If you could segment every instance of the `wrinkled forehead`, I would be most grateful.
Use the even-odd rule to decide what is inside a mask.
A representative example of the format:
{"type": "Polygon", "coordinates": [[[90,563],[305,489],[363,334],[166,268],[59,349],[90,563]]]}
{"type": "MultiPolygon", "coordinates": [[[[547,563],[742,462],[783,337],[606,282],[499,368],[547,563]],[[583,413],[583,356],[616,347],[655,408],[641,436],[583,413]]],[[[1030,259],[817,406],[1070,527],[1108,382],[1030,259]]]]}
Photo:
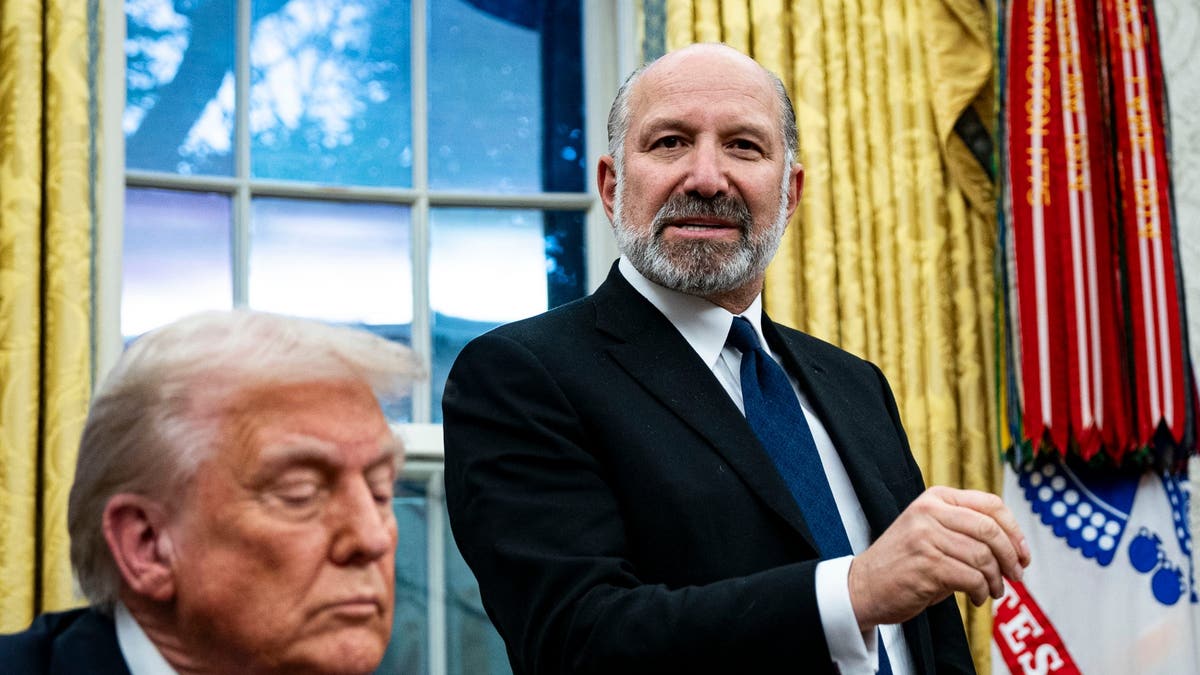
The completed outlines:
{"type": "Polygon", "coordinates": [[[237,388],[226,392],[225,397],[206,396],[207,404],[196,409],[201,415],[208,416],[219,430],[218,448],[248,460],[259,452],[261,443],[294,435],[325,439],[333,448],[392,449],[394,439],[378,401],[370,387],[365,383],[355,380],[318,380],[267,383],[237,388]]]}

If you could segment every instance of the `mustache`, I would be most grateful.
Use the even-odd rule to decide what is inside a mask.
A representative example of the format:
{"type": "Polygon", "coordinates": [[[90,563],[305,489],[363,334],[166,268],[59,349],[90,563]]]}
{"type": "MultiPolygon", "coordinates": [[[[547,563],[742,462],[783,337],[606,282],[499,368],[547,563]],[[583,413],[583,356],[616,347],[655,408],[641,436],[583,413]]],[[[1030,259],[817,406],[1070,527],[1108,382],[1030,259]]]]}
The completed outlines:
{"type": "Polygon", "coordinates": [[[670,223],[676,221],[684,221],[695,218],[709,218],[722,220],[736,224],[744,233],[749,231],[753,222],[751,213],[744,201],[737,197],[723,194],[708,198],[686,193],[672,195],[663,205],[655,215],[653,223],[653,231],[659,233],[670,223]]]}

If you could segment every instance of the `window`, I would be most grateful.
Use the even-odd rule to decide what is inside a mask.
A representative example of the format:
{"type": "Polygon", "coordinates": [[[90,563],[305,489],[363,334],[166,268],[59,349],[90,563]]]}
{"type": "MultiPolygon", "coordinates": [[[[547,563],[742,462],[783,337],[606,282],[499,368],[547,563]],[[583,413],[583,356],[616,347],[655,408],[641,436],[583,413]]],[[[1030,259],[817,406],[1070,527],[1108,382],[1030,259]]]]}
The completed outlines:
{"type": "Polygon", "coordinates": [[[106,5],[104,137],[97,284],[98,371],[102,375],[127,341],[160,324],[201,309],[245,306],[360,326],[413,346],[431,365],[431,378],[405,404],[388,412],[406,437],[410,460],[395,503],[402,534],[397,560],[397,626],[382,672],[508,673],[502,645],[483,614],[472,578],[449,537],[441,491],[440,397],[449,366],[465,342],[492,327],[580,297],[601,281],[616,253],[592,183],[596,160],[604,150],[607,107],[623,73],[633,66],[633,8],[616,0],[127,0],[106,5]]]}
{"type": "Polygon", "coordinates": [[[484,330],[582,296],[587,289],[585,229],[596,198],[589,192],[582,23],[585,4],[575,0],[260,0],[239,4],[234,0],[126,0],[126,104],[122,118],[126,170],[120,333],[127,339],[188,312],[239,305],[363,326],[411,345],[431,358],[432,378],[405,410],[392,411],[399,421],[439,422],[440,394],[449,366],[465,341],[484,330]]]}

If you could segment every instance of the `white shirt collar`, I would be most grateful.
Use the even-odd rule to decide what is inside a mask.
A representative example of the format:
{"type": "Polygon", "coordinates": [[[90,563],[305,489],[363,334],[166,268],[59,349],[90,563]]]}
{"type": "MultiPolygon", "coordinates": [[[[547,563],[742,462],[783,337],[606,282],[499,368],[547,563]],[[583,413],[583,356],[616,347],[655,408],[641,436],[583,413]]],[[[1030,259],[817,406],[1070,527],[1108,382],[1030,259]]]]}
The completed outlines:
{"type": "Polygon", "coordinates": [[[176,671],[171,667],[123,603],[117,602],[114,608],[114,618],[118,645],[131,675],[177,675],[176,671]]]}
{"type": "MultiPolygon", "coordinates": [[[[725,309],[705,299],[669,289],[651,281],[640,273],[624,255],[618,261],[619,272],[635,289],[665,315],[708,366],[712,368],[717,362],[727,339],[734,315],[725,309]]],[[[749,320],[758,335],[761,344],[770,352],[762,331],[762,304],[761,292],[741,315],[749,320]]]]}

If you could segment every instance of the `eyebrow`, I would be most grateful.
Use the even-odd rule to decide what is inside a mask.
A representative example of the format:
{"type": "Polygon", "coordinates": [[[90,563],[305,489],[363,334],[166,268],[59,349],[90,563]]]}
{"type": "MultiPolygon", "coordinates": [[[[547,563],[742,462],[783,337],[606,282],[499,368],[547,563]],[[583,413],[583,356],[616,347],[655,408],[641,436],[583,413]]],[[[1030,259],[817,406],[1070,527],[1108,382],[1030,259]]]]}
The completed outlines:
{"type": "Polygon", "coordinates": [[[380,444],[380,456],[368,465],[367,470],[371,470],[380,465],[386,463],[390,463],[398,474],[401,468],[401,463],[404,457],[403,453],[404,449],[403,443],[397,438],[394,432],[389,431],[388,438],[380,444]]]}
{"type": "MultiPolygon", "coordinates": [[[[677,129],[691,134],[694,126],[674,117],[663,116],[649,118],[642,126],[638,138],[642,140],[662,132],[677,129]]],[[[764,141],[770,140],[772,135],[771,129],[763,125],[741,121],[720,130],[723,137],[749,135],[764,141]]]]}
{"type": "Polygon", "coordinates": [[[651,135],[658,132],[671,129],[682,128],[686,128],[689,126],[677,118],[665,116],[657,116],[649,119],[643,124],[641,129],[642,135],[651,135]]]}

